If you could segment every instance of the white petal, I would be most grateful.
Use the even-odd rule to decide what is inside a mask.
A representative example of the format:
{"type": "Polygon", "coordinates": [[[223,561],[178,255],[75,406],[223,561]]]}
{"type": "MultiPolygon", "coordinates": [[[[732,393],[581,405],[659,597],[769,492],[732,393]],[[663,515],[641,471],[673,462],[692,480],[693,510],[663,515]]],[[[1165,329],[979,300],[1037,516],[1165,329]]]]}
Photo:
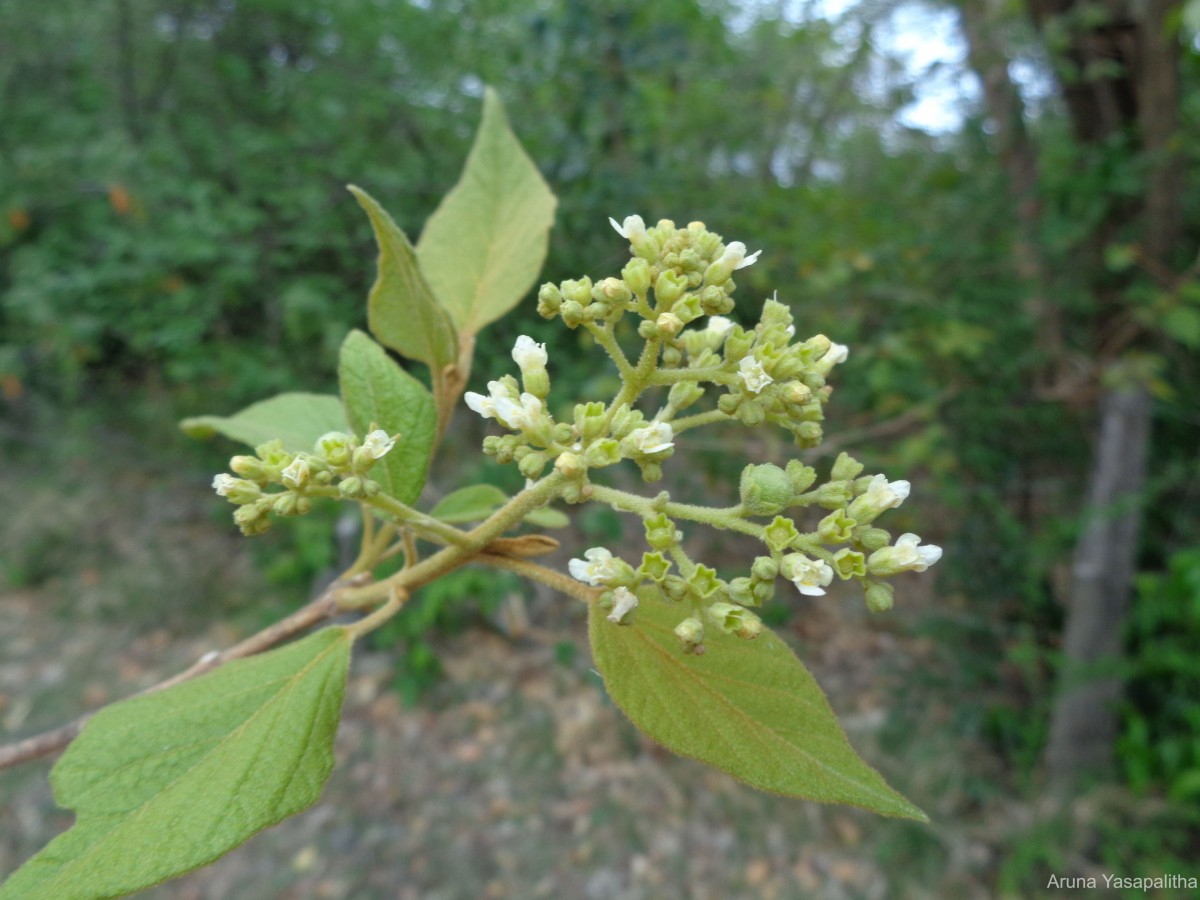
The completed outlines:
{"type": "Polygon", "coordinates": [[[588,584],[594,585],[590,572],[590,567],[586,561],[577,558],[569,560],[568,566],[569,572],[572,577],[588,584]]]}
{"type": "Polygon", "coordinates": [[[517,340],[511,355],[522,371],[531,368],[544,368],[548,360],[548,355],[544,344],[538,344],[531,338],[525,335],[520,335],[517,340]]]}
{"type": "Polygon", "coordinates": [[[390,451],[394,446],[395,442],[386,432],[381,429],[376,429],[368,434],[364,440],[363,445],[364,449],[375,459],[380,459],[390,451]]]}
{"type": "Polygon", "coordinates": [[[826,591],[822,588],[815,585],[805,584],[798,582],[794,582],[798,590],[802,595],[813,596],[822,596],[826,594],[826,591]]]}
{"type": "Polygon", "coordinates": [[[896,498],[894,505],[898,507],[909,495],[911,490],[911,483],[906,480],[899,480],[888,484],[889,488],[896,498]]]}
{"type": "Polygon", "coordinates": [[[609,221],[611,225],[621,237],[628,238],[628,235],[626,231],[613,217],[609,217],[609,221]]]}
{"type": "Polygon", "coordinates": [[[638,603],[637,597],[625,587],[619,587],[614,591],[612,612],[606,617],[608,621],[618,624],[622,622],[628,613],[637,607],[638,603]]]}
{"type": "Polygon", "coordinates": [[[726,317],[715,315],[709,318],[706,330],[710,333],[722,337],[726,336],[731,331],[734,326],[734,322],[726,317]]]}
{"type": "Polygon", "coordinates": [[[469,408],[485,418],[493,417],[496,413],[494,401],[489,397],[485,397],[477,392],[468,392],[464,394],[464,399],[469,408]]]}
{"type": "Polygon", "coordinates": [[[759,250],[745,257],[735,265],[735,270],[744,268],[756,262],[762,251],[759,250]]]}
{"type": "Polygon", "coordinates": [[[215,476],[212,483],[212,487],[217,494],[222,497],[227,496],[230,489],[236,484],[236,480],[230,475],[226,473],[222,473],[215,476]]]}

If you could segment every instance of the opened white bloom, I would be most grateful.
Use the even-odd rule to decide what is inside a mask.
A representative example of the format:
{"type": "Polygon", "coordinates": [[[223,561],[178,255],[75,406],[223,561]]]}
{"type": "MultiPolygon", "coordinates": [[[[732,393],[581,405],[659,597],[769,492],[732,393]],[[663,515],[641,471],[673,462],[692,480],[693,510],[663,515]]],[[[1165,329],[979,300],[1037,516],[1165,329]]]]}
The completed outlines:
{"type": "Polygon", "coordinates": [[[755,356],[751,355],[742,359],[739,364],[739,374],[747,390],[752,393],[756,394],[775,380],[766,372],[761,363],[755,356]]]}
{"type": "Polygon", "coordinates": [[[662,452],[671,449],[673,445],[673,429],[669,423],[661,422],[653,422],[648,425],[634,430],[630,433],[629,438],[636,449],[642,453],[651,454],[662,452]]]}
{"type": "Polygon", "coordinates": [[[893,548],[892,561],[893,565],[906,570],[922,572],[935,563],[941,558],[943,551],[938,545],[919,546],[921,538],[917,534],[907,533],[898,537],[893,548]]]}
{"type": "Polygon", "coordinates": [[[727,245],[720,261],[729,265],[735,270],[742,269],[756,262],[762,251],[760,250],[748,255],[746,245],[738,240],[727,245]]]}
{"type": "Polygon", "coordinates": [[[215,476],[211,485],[218,496],[224,497],[228,496],[230,491],[239,485],[239,480],[226,473],[222,473],[215,476]]]}
{"type": "Polygon", "coordinates": [[[617,624],[622,624],[627,614],[638,606],[638,599],[627,587],[618,587],[613,593],[613,608],[607,617],[608,621],[617,624]]]}
{"type": "Polygon", "coordinates": [[[831,583],[834,571],[826,562],[809,558],[800,554],[791,554],[784,559],[783,575],[791,581],[802,595],[821,596],[827,592],[823,589],[831,583]]]}
{"type": "Polygon", "coordinates": [[[485,418],[495,418],[497,414],[497,401],[506,400],[511,402],[511,398],[507,390],[500,381],[490,381],[488,385],[490,396],[484,396],[476,392],[467,392],[464,396],[464,400],[470,409],[485,418]]]}
{"type": "Polygon", "coordinates": [[[383,429],[376,429],[366,435],[362,447],[372,458],[378,460],[388,453],[395,446],[395,441],[383,429]]]}
{"type": "Polygon", "coordinates": [[[906,480],[889,482],[883,474],[877,474],[872,479],[863,495],[864,504],[879,511],[886,509],[899,507],[911,492],[911,483],[906,480]]]}
{"type": "Polygon", "coordinates": [[[525,335],[520,335],[517,340],[511,355],[523,373],[529,369],[537,370],[545,369],[548,359],[548,355],[544,344],[538,344],[531,338],[525,335]]]}
{"type": "Polygon", "coordinates": [[[610,217],[609,221],[613,228],[623,237],[633,242],[636,238],[640,238],[646,234],[646,227],[642,218],[637,215],[632,215],[625,218],[623,224],[618,224],[614,218],[610,217]]]}
{"type": "Polygon", "coordinates": [[[544,407],[542,401],[531,393],[521,393],[519,403],[506,396],[495,399],[495,417],[505,427],[516,430],[526,430],[534,428],[544,413],[544,407]]]}
{"type": "Polygon", "coordinates": [[[848,357],[849,346],[836,343],[831,343],[830,348],[822,358],[822,362],[826,362],[832,365],[839,364],[845,362],[848,357]]]}
{"type": "Polygon", "coordinates": [[[308,463],[301,458],[298,457],[282,471],[281,476],[284,485],[291,488],[298,488],[303,486],[309,480],[310,470],[308,463]]]}
{"type": "Polygon", "coordinates": [[[612,556],[611,552],[601,546],[585,550],[584,559],[573,558],[568,565],[571,576],[592,586],[600,586],[606,584],[608,580],[617,577],[620,571],[619,561],[612,556]]]}
{"type": "Polygon", "coordinates": [[[724,339],[733,328],[735,323],[731,320],[725,317],[717,315],[712,315],[708,321],[706,331],[709,335],[724,339]]]}

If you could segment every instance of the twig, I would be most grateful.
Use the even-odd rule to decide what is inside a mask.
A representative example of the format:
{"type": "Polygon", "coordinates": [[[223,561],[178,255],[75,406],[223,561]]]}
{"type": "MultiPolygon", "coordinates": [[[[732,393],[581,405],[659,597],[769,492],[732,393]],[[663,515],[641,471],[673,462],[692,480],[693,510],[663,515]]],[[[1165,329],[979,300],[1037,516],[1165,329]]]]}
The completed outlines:
{"type": "Polygon", "coordinates": [[[603,589],[591,588],[557,571],[525,559],[489,553],[480,553],[472,561],[497,568],[509,570],[532,580],[545,584],[561,592],[587,603],[592,603],[603,593],[603,589]]]}
{"type": "MultiPolygon", "coordinates": [[[[161,691],[211,671],[233,660],[254,655],[270,648],[318,623],[342,613],[335,600],[338,591],[349,585],[361,584],[370,579],[365,576],[359,576],[351,579],[335,581],[321,595],[293,613],[224,651],[207,653],[187,669],[134,695],[141,696],[161,691]]],[[[61,750],[77,736],[95,712],[86,714],[67,724],[43,733],[0,747],[0,769],[26,762],[61,750]]]]}

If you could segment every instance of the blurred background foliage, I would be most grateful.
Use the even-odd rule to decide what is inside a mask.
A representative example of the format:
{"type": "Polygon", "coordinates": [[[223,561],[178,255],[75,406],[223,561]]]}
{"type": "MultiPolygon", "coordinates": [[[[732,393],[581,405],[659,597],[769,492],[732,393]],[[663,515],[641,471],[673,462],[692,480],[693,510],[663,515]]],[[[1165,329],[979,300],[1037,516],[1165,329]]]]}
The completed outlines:
{"type": "MultiPolygon", "coordinates": [[[[1200,464],[1200,284],[1195,277],[1200,84],[1196,2],[972,2],[727,3],[722,0],[406,2],[387,0],[61,0],[49,5],[0,0],[0,436],[14,459],[61,449],[66,421],[84,433],[137,420],[151,459],[184,460],[200,481],[220,450],[181,448],[170,431],[177,415],[228,411],[281,389],[330,389],[337,347],[348,327],[361,327],[374,258],[369,226],[343,185],[352,180],[373,192],[413,239],[464,161],[486,83],[501,91],[515,130],[561,200],[545,280],[615,273],[625,252],[607,217],[696,219],[765,253],[740,281],[744,322],[772,292],[793,306],[802,333],[823,332],[853,349],[839,382],[826,455],[847,449],[874,467],[913,478],[924,505],[894,521],[946,546],[937,594],[913,629],[935,640],[947,664],[928,686],[956,706],[960,738],[984,741],[1005,759],[1013,783],[1036,792],[1063,643],[1072,551],[1084,531],[1104,391],[1136,387],[1152,411],[1145,477],[1130,505],[1102,515],[1135,517],[1137,580],[1116,666],[1124,686],[1114,777],[1139,795],[1187,805],[1200,793],[1200,464]],[[1084,133],[1075,103],[1089,89],[1121,84],[1134,63],[1113,53],[1078,62],[1079,42],[1125,32],[1170,49],[1178,117],[1164,141],[1151,143],[1143,105],[1103,133],[1084,133]],[[896,37],[950,22],[939,65],[915,69],[896,37]],[[1168,167],[1175,174],[1173,232],[1155,245],[1154,185],[1168,167]],[[917,127],[907,112],[940,84],[942,112],[935,126],[917,127]],[[1060,342],[1049,345],[1033,298],[1053,310],[1060,342]],[[1037,178],[1019,184],[1022,146],[1037,178]]],[[[269,578],[307,582],[334,557],[332,515],[294,538],[286,561],[267,564],[269,578]]],[[[530,302],[483,335],[473,381],[500,370],[517,333],[550,337],[530,302]]],[[[572,398],[589,393],[596,375],[581,353],[586,335],[554,335],[551,372],[572,398]]],[[[7,545],[6,579],[27,584],[53,559],[54,522],[7,545]]],[[[706,447],[702,468],[732,479],[720,441],[706,447]]],[[[1016,851],[1001,876],[1013,891],[1030,882],[1016,851]]],[[[425,599],[420,623],[442,623],[448,595],[425,599]]],[[[411,694],[434,665],[419,651],[403,690],[411,694]]],[[[750,450],[756,460],[781,459],[787,448],[766,438],[750,450]]],[[[456,482],[451,465],[477,466],[464,442],[441,467],[456,482]]],[[[612,528],[595,515],[583,525],[589,536],[612,528]]],[[[419,630],[395,636],[419,647],[419,630]]]]}

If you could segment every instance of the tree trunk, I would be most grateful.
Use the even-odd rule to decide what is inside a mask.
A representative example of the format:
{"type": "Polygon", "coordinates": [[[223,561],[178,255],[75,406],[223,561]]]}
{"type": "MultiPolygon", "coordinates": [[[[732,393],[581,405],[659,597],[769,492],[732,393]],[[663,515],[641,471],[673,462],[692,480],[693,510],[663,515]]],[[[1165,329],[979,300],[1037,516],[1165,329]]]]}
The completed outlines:
{"type": "Polygon", "coordinates": [[[1123,688],[1117,668],[1121,653],[1123,623],[1128,610],[1141,517],[1138,504],[1145,481],[1150,433],[1150,401],[1143,387],[1107,391],[1100,401],[1100,431],[1091,472],[1085,527],[1076,547],[1057,698],[1054,708],[1045,760],[1050,781],[1064,784],[1080,773],[1111,771],[1117,727],[1116,704],[1123,688]]]}

